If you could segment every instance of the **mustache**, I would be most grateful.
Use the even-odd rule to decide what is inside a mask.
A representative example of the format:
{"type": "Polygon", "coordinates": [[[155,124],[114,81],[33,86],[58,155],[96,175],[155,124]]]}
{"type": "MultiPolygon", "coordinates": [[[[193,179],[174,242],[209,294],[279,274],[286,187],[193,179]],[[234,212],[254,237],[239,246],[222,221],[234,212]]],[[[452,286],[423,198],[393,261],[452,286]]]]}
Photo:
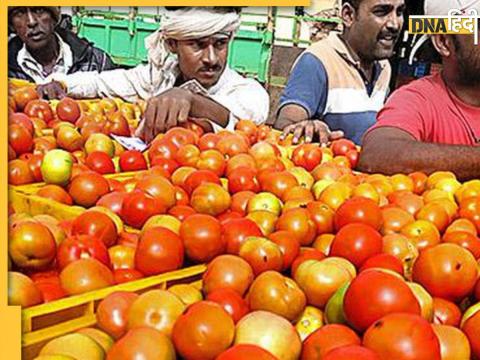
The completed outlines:
{"type": "Polygon", "coordinates": [[[388,37],[392,37],[396,39],[400,36],[400,30],[393,30],[395,31],[387,30],[389,31],[384,31],[379,34],[378,36],[379,38],[388,37]]]}
{"type": "Polygon", "coordinates": [[[200,68],[199,71],[202,72],[210,72],[208,71],[217,72],[219,71],[223,68],[219,65],[214,65],[212,66],[205,66],[200,68]]]}

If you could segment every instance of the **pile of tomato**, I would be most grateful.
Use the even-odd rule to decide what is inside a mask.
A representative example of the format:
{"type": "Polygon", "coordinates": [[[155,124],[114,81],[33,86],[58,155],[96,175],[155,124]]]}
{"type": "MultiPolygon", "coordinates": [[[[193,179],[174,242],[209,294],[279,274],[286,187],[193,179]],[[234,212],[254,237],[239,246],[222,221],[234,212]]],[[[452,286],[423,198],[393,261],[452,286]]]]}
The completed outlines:
{"type": "MultiPolygon", "coordinates": [[[[59,102],[51,125],[57,143],[51,147],[22,146],[17,136],[8,140],[18,158],[10,161],[10,183],[21,184],[44,180],[36,195],[64,205],[78,205],[87,209],[74,219],[60,221],[51,216],[11,213],[9,221],[10,303],[26,307],[202,263],[208,264],[200,289],[189,283],[143,293],[113,292],[98,305],[96,327],[61,336],[47,343],[40,352],[39,360],[55,355],[76,359],[247,359],[373,359],[480,359],[480,179],[462,183],[450,172],[399,174],[389,177],[379,174],[370,175],[354,172],[360,150],[348,140],[336,140],[328,147],[306,144],[295,146],[268,127],[246,120],[238,121],[235,132],[204,133],[192,123],[157,136],[146,153],[124,149],[112,139],[113,147],[102,142],[91,152],[85,143],[98,132],[92,130],[79,149],[66,149],[57,136],[65,128],[81,131],[122,111],[117,105],[81,109],[78,101],[66,100],[80,108],[78,118],[67,126],[59,102]],[[19,161],[33,174],[26,182],[16,177],[19,161]],[[126,177],[103,176],[118,171],[135,171],[126,177]],[[53,148],[64,162],[60,166],[50,158],[53,148]],[[35,167],[30,160],[38,155],[35,167]]],[[[27,106],[38,99],[31,99],[23,105],[18,97],[12,102],[11,127],[18,121],[35,123],[27,106]]],[[[31,141],[50,136],[34,132],[31,141]]]]}

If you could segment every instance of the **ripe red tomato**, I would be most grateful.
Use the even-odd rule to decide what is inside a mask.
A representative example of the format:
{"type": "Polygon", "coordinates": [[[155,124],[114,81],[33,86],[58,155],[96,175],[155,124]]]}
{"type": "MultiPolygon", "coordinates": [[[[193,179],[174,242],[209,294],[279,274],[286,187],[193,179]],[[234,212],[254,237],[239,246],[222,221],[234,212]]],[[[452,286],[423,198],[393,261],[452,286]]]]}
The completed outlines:
{"type": "Polygon", "coordinates": [[[362,346],[354,345],[346,346],[339,347],[327,353],[323,360],[349,360],[353,359],[366,360],[380,360],[380,357],[373,351],[369,349],[362,346]]]}
{"type": "Polygon", "coordinates": [[[230,209],[235,212],[241,214],[244,216],[246,215],[248,203],[250,199],[254,196],[255,196],[255,193],[251,191],[240,191],[242,192],[235,193],[231,198],[231,204],[230,209]]]}
{"type": "Polygon", "coordinates": [[[198,140],[198,136],[191,130],[179,127],[175,127],[167,131],[164,137],[165,141],[169,141],[179,148],[186,145],[191,144],[195,145],[198,140]]]}
{"type": "Polygon", "coordinates": [[[368,225],[377,230],[380,230],[383,222],[381,209],[374,201],[368,198],[360,197],[354,197],[347,200],[339,207],[334,216],[335,228],[339,230],[346,225],[352,223],[360,223],[368,225]]]}
{"type": "Polygon", "coordinates": [[[123,152],[120,156],[119,160],[120,170],[125,171],[136,171],[143,170],[147,169],[147,161],[141,152],[137,150],[128,150],[123,152]]]}
{"type": "Polygon", "coordinates": [[[246,139],[239,134],[230,133],[224,136],[220,139],[216,145],[216,147],[223,155],[228,157],[232,157],[238,154],[247,153],[249,149],[249,145],[246,139]]]}
{"type": "Polygon", "coordinates": [[[201,214],[196,214],[190,216],[182,222],[180,229],[180,235],[184,243],[186,253],[189,259],[195,262],[207,262],[221,254],[225,251],[226,244],[222,236],[222,227],[219,221],[215,218],[209,215],[201,214]]]}
{"type": "Polygon", "coordinates": [[[302,167],[311,172],[315,167],[321,163],[322,157],[322,153],[321,149],[318,145],[310,144],[304,144],[297,147],[293,152],[291,159],[296,166],[302,167]]]}
{"type": "Polygon", "coordinates": [[[301,264],[302,263],[307,260],[320,260],[318,261],[325,259],[326,256],[322,252],[318,250],[313,248],[309,248],[305,247],[306,248],[300,248],[300,250],[299,254],[294,260],[291,266],[291,273],[293,277],[297,269],[301,264]]]}
{"type": "Polygon", "coordinates": [[[190,204],[197,212],[214,216],[216,216],[224,212],[230,208],[231,202],[230,194],[220,185],[211,183],[205,183],[200,185],[191,193],[190,204]]]}
{"type": "Polygon", "coordinates": [[[367,259],[382,252],[383,242],[381,235],[373,228],[367,225],[360,223],[353,223],[345,226],[337,233],[332,243],[329,255],[343,257],[350,261],[359,269],[367,259]]]}
{"type": "Polygon", "coordinates": [[[264,174],[264,176],[258,176],[262,190],[262,191],[271,192],[276,196],[283,200],[283,196],[285,192],[289,189],[293,187],[298,186],[298,182],[294,175],[286,171],[280,171],[274,172],[267,170],[264,174]]]}
{"type": "Polygon", "coordinates": [[[232,173],[228,177],[228,184],[229,192],[232,194],[242,191],[251,191],[255,193],[260,192],[260,186],[256,178],[256,170],[249,168],[245,167],[241,167],[237,169],[232,173]]]}
{"type": "Polygon", "coordinates": [[[104,298],[98,305],[96,313],[97,324],[100,329],[104,331],[115,339],[118,339],[124,335],[127,331],[128,312],[131,305],[138,297],[138,294],[132,292],[122,291],[115,291],[104,298]]]}
{"type": "Polygon", "coordinates": [[[54,119],[54,115],[52,110],[48,102],[44,100],[35,99],[28,102],[24,109],[24,113],[31,118],[39,118],[43,120],[48,123],[54,119]]]}
{"type": "Polygon", "coordinates": [[[148,153],[149,160],[152,161],[157,157],[161,157],[167,159],[174,159],[174,156],[178,149],[176,145],[169,141],[165,139],[161,139],[159,140],[154,140],[151,144],[148,153]]]}
{"type": "Polygon", "coordinates": [[[126,195],[123,201],[121,213],[121,217],[127,225],[140,229],[148,219],[154,215],[166,213],[165,205],[160,201],[140,190],[134,190],[126,195]]]}
{"type": "Polygon", "coordinates": [[[232,318],[235,324],[244,316],[250,311],[248,304],[237,292],[231,289],[225,288],[223,289],[218,289],[208,294],[206,300],[215,302],[221,306],[232,318]]]}
{"type": "Polygon", "coordinates": [[[37,288],[42,293],[43,301],[46,303],[50,302],[66,297],[67,293],[63,289],[61,285],[59,276],[58,275],[52,276],[50,279],[34,281],[37,288]]]}
{"type": "Polygon", "coordinates": [[[114,191],[112,192],[104,195],[97,201],[96,205],[104,207],[110,210],[116,214],[121,216],[121,211],[124,198],[127,196],[127,193],[120,191],[114,191]]]}
{"type": "Polygon", "coordinates": [[[404,271],[403,264],[398,258],[390,254],[382,253],[371,257],[365,261],[359,271],[360,272],[372,268],[382,268],[394,271],[403,276],[404,271]]]}
{"type": "Polygon", "coordinates": [[[88,258],[86,259],[80,259],[71,263],[64,268],[60,274],[60,278],[62,287],[69,295],[75,295],[111,286],[114,284],[113,275],[109,268],[97,260],[92,258],[88,258]]]}
{"type": "Polygon", "coordinates": [[[18,156],[25,153],[31,152],[33,149],[33,139],[32,135],[28,130],[28,129],[18,124],[12,124],[8,126],[8,142],[18,156]]]}
{"type": "Polygon", "coordinates": [[[421,311],[420,305],[412,291],[409,287],[403,280],[396,276],[376,269],[370,269],[359,274],[351,283],[344,297],[344,309],[345,315],[348,321],[353,327],[359,331],[364,331],[376,321],[388,314],[398,312],[402,312],[420,315],[421,311]]]}
{"type": "Polygon", "coordinates": [[[342,346],[357,345],[361,344],[360,338],[358,336],[353,330],[346,326],[338,324],[328,324],[311,333],[305,340],[303,346],[301,360],[322,360],[326,354],[331,351],[342,346]]]}
{"type": "Polygon", "coordinates": [[[43,159],[44,155],[42,154],[32,154],[28,160],[27,161],[31,171],[34,176],[36,182],[40,182],[43,181],[43,177],[41,173],[41,166],[43,159]]]}
{"type": "Polygon", "coordinates": [[[108,133],[117,135],[122,136],[130,136],[130,129],[127,118],[119,111],[117,111],[107,116],[108,120],[106,125],[108,133]]]}
{"type": "Polygon", "coordinates": [[[433,330],[431,325],[424,319],[421,316],[407,313],[394,313],[385,316],[379,319],[370,326],[364,335],[363,340],[363,345],[372,350],[379,355],[381,359],[410,360],[410,359],[441,360],[440,344],[438,339],[433,330]]]}
{"type": "Polygon", "coordinates": [[[79,259],[94,258],[110,268],[110,260],[107,248],[104,243],[95,236],[83,235],[69,237],[62,241],[58,247],[56,256],[58,265],[61,271],[69,264],[79,259]]]}
{"type": "Polygon", "coordinates": [[[101,174],[108,174],[115,173],[115,166],[112,160],[108,154],[102,151],[94,151],[87,156],[86,161],[86,165],[92,170],[101,174]]]}
{"type": "Polygon", "coordinates": [[[310,245],[314,241],[316,234],[317,228],[315,223],[311,217],[309,211],[304,208],[294,208],[282,213],[282,214],[278,219],[276,226],[276,230],[283,230],[291,232],[298,241],[300,245],[305,246],[310,245]]]}
{"type": "Polygon", "coordinates": [[[174,187],[169,180],[161,176],[150,175],[146,175],[140,179],[137,183],[135,188],[143,191],[154,198],[159,202],[163,204],[166,209],[168,209],[174,205],[176,201],[175,196],[175,191],[174,187]]]}
{"type": "Polygon", "coordinates": [[[226,288],[232,289],[237,292],[240,296],[243,296],[250,286],[254,279],[253,271],[249,263],[237,256],[229,255],[221,255],[212,260],[208,265],[206,271],[203,275],[203,291],[205,295],[219,289],[226,288]]]}
{"type": "Polygon", "coordinates": [[[108,215],[98,211],[93,210],[82,213],[74,220],[72,226],[72,235],[87,235],[95,237],[102,241],[107,248],[110,247],[116,243],[118,234],[117,232],[117,228],[114,222],[108,215]]]}
{"type": "Polygon", "coordinates": [[[478,274],[477,265],[475,259],[471,253],[458,245],[449,243],[444,243],[422,250],[413,267],[413,280],[419,283],[433,296],[442,298],[453,301],[458,301],[471,294],[475,286],[478,274]]]}
{"type": "Polygon", "coordinates": [[[167,159],[159,157],[158,157],[154,159],[153,159],[150,164],[151,168],[150,172],[151,171],[156,168],[159,168],[165,171],[168,176],[165,176],[169,178],[170,178],[175,171],[177,169],[181,166],[180,165],[177,161],[171,159],[167,159]]]}
{"type": "Polygon", "coordinates": [[[16,109],[19,111],[25,110],[24,109],[28,102],[32,100],[38,99],[38,95],[36,91],[34,86],[26,86],[18,89],[14,91],[13,98],[16,105],[16,109]]]}
{"type": "Polygon", "coordinates": [[[185,205],[177,205],[169,209],[168,214],[173,216],[183,222],[186,218],[194,214],[196,214],[196,212],[192,207],[185,205]]]}
{"type": "Polygon", "coordinates": [[[225,310],[219,305],[213,302],[207,301],[202,301],[191,305],[177,320],[173,328],[172,337],[175,347],[178,352],[183,358],[190,359],[214,359],[229,347],[233,341],[235,332],[235,326],[233,320],[225,310]]]}
{"type": "Polygon", "coordinates": [[[437,297],[433,297],[433,323],[441,325],[448,325],[458,327],[460,324],[462,314],[458,306],[454,303],[450,301],[437,297]]]}
{"type": "Polygon", "coordinates": [[[353,169],[355,169],[358,163],[359,159],[359,152],[355,149],[356,150],[352,149],[353,150],[348,150],[345,156],[348,160],[350,163],[350,167],[353,169]]]}
{"type": "Polygon", "coordinates": [[[8,180],[9,184],[14,185],[18,185],[29,184],[35,182],[34,176],[27,162],[19,159],[14,159],[16,160],[11,160],[8,164],[8,180]]]}
{"type": "Polygon", "coordinates": [[[472,314],[467,318],[464,321],[461,329],[467,337],[469,341],[471,348],[471,352],[474,359],[480,359],[480,339],[478,335],[478,331],[480,328],[480,312],[477,308],[477,311],[472,314]]]}
{"type": "Polygon", "coordinates": [[[459,217],[465,218],[471,221],[475,226],[477,230],[477,233],[480,233],[480,196],[474,196],[463,199],[460,203],[459,217]]]}
{"type": "Polygon", "coordinates": [[[34,131],[34,127],[33,123],[29,117],[23,113],[11,113],[8,118],[9,124],[17,124],[24,128],[28,130],[28,131],[33,137],[34,131]]]}
{"type": "Polygon", "coordinates": [[[467,250],[469,250],[477,261],[480,257],[480,239],[473,234],[466,231],[453,231],[445,234],[442,238],[443,242],[449,243],[453,243],[461,246],[467,250]]]}
{"type": "Polygon", "coordinates": [[[326,233],[333,233],[334,229],[334,223],[333,221],[335,212],[327,205],[321,202],[316,201],[312,201],[307,204],[307,209],[309,212],[313,221],[317,227],[317,233],[318,235],[326,233]]]}
{"type": "Polygon", "coordinates": [[[292,265],[294,261],[298,256],[300,252],[300,244],[293,233],[289,231],[280,230],[272,233],[268,235],[268,239],[278,245],[282,253],[283,257],[283,270],[289,269],[292,265]]]}
{"type": "Polygon", "coordinates": [[[69,122],[73,124],[80,118],[81,112],[80,107],[76,101],[68,97],[64,97],[57,105],[56,110],[57,115],[60,120],[69,122]]]}
{"type": "Polygon", "coordinates": [[[262,233],[257,224],[250,219],[242,218],[236,219],[230,219],[222,223],[223,239],[227,246],[226,251],[228,254],[238,255],[241,244],[245,241],[247,237],[252,236],[257,236],[261,237],[262,233]]]}
{"type": "Polygon", "coordinates": [[[204,183],[213,183],[221,185],[220,178],[213,171],[207,170],[196,170],[188,175],[184,183],[183,187],[189,195],[199,186],[204,183]]]}
{"type": "Polygon", "coordinates": [[[68,188],[68,191],[76,204],[87,208],[95,205],[99,198],[109,192],[110,190],[108,181],[101,175],[92,171],[81,173],[73,177],[68,188]]]}
{"type": "Polygon", "coordinates": [[[332,142],[331,146],[334,156],[339,156],[346,155],[348,151],[352,150],[356,150],[356,148],[355,144],[351,141],[347,139],[340,139],[332,142]]]}
{"type": "Polygon", "coordinates": [[[215,360],[241,360],[245,359],[266,360],[276,360],[278,359],[266,350],[260,347],[255,345],[245,344],[239,344],[230,348],[224,352],[219,355],[215,360]]]}
{"type": "Polygon", "coordinates": [[[140,237],[135,256],[135,268],[147,275],[154,275],[178,269],[182,267],[184,256],[184,247],[181,238],[172,231],[162,227],[153,227],[145,230],[140,237]]]}

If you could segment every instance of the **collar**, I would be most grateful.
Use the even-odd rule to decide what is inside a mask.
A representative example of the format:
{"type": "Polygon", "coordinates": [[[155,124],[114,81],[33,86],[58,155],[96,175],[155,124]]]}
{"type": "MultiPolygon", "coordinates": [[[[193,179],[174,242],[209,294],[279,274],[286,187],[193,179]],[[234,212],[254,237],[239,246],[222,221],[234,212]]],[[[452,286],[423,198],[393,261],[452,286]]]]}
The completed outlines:
{"type": "MultiPolygon", "coordinates": [[[[29,74],[36,72],[40,74],[44,75],[43,67],[31,54],[24,43],[17,55],[17,63],[23,70],[29,74]]],[[[73,54],[71,49],[69,45],[55,32],[59,46],[59,53],[55,63],[55,67],[60,66],[63,68],[65,73],[72,67],[73,63],[73,54]]]]}

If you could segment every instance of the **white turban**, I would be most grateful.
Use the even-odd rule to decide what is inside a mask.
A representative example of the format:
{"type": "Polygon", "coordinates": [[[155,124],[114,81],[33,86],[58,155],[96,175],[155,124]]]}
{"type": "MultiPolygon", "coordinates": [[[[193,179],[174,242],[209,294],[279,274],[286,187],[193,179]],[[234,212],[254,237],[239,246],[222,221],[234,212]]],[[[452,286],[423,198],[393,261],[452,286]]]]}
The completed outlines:
{"type": "Polygon", "coordinates": [[[161,67],[164,63],[170,53],[166,43],[166,39],[185,40],[196,39],[211,36],[217,33],[232,33],[236,31],[240,25],[240,15],[235,12],[227,12],[216,11],[210,8],[200,8],[190,7],[173,11],[169,11],[163,19],[160,28],[145,39],[145,45],[148,52],[148,61],[156,67],[161,67]]]}

